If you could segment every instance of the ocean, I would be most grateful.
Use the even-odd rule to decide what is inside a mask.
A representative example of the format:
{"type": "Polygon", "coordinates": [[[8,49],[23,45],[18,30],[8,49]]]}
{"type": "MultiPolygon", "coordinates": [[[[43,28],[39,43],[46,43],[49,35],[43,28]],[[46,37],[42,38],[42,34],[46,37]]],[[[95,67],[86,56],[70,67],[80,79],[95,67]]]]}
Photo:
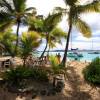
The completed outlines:
{"type": "MultiPolygon", "coordinates": [[[[97,57],[99,57],[100,59],[100,53],[98,54],[88,54],[91,52],[87,51],[79,51],[79,53],[80,53],[84,56],[82,57],[78,57],[77,60],[80,61],[86,61],[90,62],[97,57]]],[[[56,56],[56,54],[60,53],[62,59],[63,57],[64,52],[58,51],[60,52],[51,52],[48,54],[56,56]]],[[[73,60],[77,57],[67,57],[68,60],[73,60]]],[[[36,56],[40,56],[42,52],[38,52],[40,53],[36,54],[36,56]]],[[[47,52],[44,54],[47,55],[47,52]]],[[[68,53],[70,53],[69,51],[68,53]]]]}

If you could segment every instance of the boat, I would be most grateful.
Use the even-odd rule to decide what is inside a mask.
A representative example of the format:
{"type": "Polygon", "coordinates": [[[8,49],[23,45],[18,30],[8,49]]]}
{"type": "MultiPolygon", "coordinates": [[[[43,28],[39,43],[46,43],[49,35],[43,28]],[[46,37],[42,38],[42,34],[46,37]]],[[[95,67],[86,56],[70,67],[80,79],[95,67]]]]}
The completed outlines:
{"type": "Polygon", "coordinates": [[[73,53],[68,53],[68,55],[66,56],[71,57],[77,57],[77,55],[73,53]]]}
{"type": "Polygon", "coordinates": [[[68,57],[82,57],[84,56],[80,53],[76,52],[70,52],[72,53],[68,53],[68,57]]]}
{"type": "Polygon", "coordinates": [[[83,55],[82,54],[78,52],[78,48],[72,48],[72,33],[71,36],[71,53],[68,53],[68,57],[72,57],[77,58],[83,57],[83,55]]]}
{"type": "Polygon", "coordinates": [[[92,39],[92,49],[90,50],[93,50],[93,51],[88,52],[88,54],[100,54],[100,52],[99,51],[95,51],[94,52],[93,46],[94,48],[93,41],[92,39]]]}
{"type": "Polygon", "coordinates": [[[94,52],[90,52],[87,54],[99,54],[99,52],[95,51],[94,52]]]}
{"type": "Polygon", "coordinates": [[[78,57],[82,57],[84,56],[80,53],[76,52],[75,53],[78,57]]]}
{"type": "Polygon", "coordinates": [[[76,49],[71,48],[71,50],[78,50],[78,48],[74,48],[76,49]]]}

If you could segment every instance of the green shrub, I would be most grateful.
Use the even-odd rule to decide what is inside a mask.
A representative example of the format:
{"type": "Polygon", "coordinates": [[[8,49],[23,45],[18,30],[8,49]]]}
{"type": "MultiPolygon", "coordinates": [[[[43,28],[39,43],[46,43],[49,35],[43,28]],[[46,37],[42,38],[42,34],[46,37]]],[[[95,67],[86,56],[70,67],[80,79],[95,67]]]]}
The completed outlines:
{"type": "Polygon", "coordinates": [[[56,56],[52,56],[54,55],[50,56],[51,67],[54,74],[58,74],[62,71],[60,70],[63,70],[63,67],[60,65],[59,64],[57,59],[56,56]]]}
{"type": "Polygon", "coordinates": [[[10,70],[3,73],[3,74],[4,81],[5,79],[7,83],[12,85],[19,86],[20,86],[21,82],[23,82],[23,79],[26,79],[27,80],[31,78],[32,79],[38,81],[47,82],[48,80],[48,75],[46,71],[34,68],[24,67],[20,66],[14,69],[10,69],[10,70]]]}
{"type": "Polygon", "coordinates": [[[92,84],[96,85],[100,85],[100,57],[99,59],[98,57],[94,59],[83,71],[84,76],[85,80],[92,84]]]}

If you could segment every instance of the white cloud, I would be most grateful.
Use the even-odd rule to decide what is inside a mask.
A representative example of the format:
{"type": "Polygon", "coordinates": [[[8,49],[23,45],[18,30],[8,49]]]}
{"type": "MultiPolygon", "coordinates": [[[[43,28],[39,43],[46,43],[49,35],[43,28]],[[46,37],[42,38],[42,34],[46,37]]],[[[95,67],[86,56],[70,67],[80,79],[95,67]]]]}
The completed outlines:
{"type": "MultiPolygon", "coordinates": [[[[93,49],[97,50],[100,49],[100,47],[99,43],[95,42],[92,44],[92,42],[85,42],[87,43],[83,42],[78,42],[74,41],[71,46],[71,43],[69,43],[69,49],[72,48],[79,48],[80,50],[87,49],[87,50],[92,49],[93,51],[93,49]]],[[[62,45],[58,44],[57,43],[56,48],[53,48],[53,50],[64,50],[65,48],[66,41],[65,43],[64,41],[62,45]]]]}
{"type": "Polygon", "coordinates": [[[52,12],[50,11],[54,9],[53,8],[58,6],[63,7],[65,7],[65,3],[64,5],[63,0],[27,0],[27,6],[30,7],[30,6],[34,7],[32,6],[36,7],[36,8],[38,12],[38,14],[41,14],[46,15],[50,12],[52,12]]]}
{"type": "Polygon", "coordinates": [[[73,44],[73,48],[86,49],[93,49],[97,50],[100,49],[100,44],[96,42],[95,41],[92,45],[92,42],[86,42],[88,43],[80,42],[74,42],[73,44]]]}
{"type": "MultiPolygon", "coordinates": [[[[98,35],[100,36],[99,33],[100,35],[100,22],[99,24],[100,18],[100,14],[90,13],[92,14],[82,14],[82,19],[87,23],[88,23],[92,30],[93,37],[89,39],[88,39],[84,37],[78,32],[78,34],[75,34],[75,38],[73,44],[73,46],[74,48],[87,49],[91,48],[91,43],[92,39],[94,41],[100,41],[100,37],[95,36],[98,35]]],[[[63,1],[64,0],[27,0],[27,5],[28,7],[32,6],[33,8],[33,6],[37,8],[37,10],[38,14],[42,14],[46,16],[47,16],[48,13],[52,11],[50,10],[53,10],[53,8],[58,6],[62,7],[66,7],[63,1]]],[[[61,22],[59,26],[61,26],[61,27],[64,31],[66,30],[67,32],[68,28],[68,25],[66,21],[66,18],[64,18],[62,22],[61,22]]],[[[62,45],[57,44],[57,48],[55,49],[64,49],[65,47],[65,40],[62,45]]],[[[99,43],[95,42],[94,44],[94,48],[96,49],[99,48],[100,50],[100,46],[99,43]]],[[[81,3],[84,4],[84,3],[94,1],[92,0],[81,0],[81,3]]],[[[78,31],[74,30],[73,33],[75,33],[78,31]]],[[[43,48],[45,43],[44,43],[42,48],[43,48]]]]}
{"type": "Polygon", "coordinates": [[[86,38],[82,36],[78,36],[74,39],[77,41],[90,41],[91,39],[90,38],[86,38]]]}
{"type": "MultiPolygon", "coordinates": [[[[23,26],[19,28],[19,33],[21,36],[22,32],[25,32],[29,29],[27,27],[23,26]]],[[[17,26],[13,26],[12,28],[14,33],[16,34],[17,28],[17,26]]]]}

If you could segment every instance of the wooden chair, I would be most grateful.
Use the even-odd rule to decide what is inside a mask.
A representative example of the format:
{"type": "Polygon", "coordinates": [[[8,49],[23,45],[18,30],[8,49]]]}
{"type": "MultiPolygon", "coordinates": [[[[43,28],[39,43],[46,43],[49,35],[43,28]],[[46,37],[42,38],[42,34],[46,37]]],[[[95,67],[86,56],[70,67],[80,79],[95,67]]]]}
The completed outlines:
{"type": "Polygon", "coordinates": [[[6,68],[10,67],[11,63],[9,58],[8,61],[7,59],[4,63],[4,68],[6,68]]]}

